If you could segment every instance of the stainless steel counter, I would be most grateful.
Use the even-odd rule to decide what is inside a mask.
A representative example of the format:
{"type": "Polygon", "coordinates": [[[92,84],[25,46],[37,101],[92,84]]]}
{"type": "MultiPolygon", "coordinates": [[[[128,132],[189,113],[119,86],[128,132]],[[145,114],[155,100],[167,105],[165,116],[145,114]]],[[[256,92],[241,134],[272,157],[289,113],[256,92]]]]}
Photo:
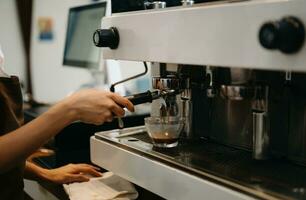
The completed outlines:
{"type": "Polygon", "coordinates": [[[153,147],[143,127],[139,127],[123,131],[116,130],[97,133],[91,137],[91,156],[92,162],[119,175],[126,179],[151,191],[167,199],[279,199],[306,199],[306,169],[282,160],[277,160],[260,162],[252,160],[251,153],[203,140],[197,141],[181,141],[178,147],[170,149],[157,149],[153,147]],[[125,135],[135,131],[136,135],[125,135]]]}

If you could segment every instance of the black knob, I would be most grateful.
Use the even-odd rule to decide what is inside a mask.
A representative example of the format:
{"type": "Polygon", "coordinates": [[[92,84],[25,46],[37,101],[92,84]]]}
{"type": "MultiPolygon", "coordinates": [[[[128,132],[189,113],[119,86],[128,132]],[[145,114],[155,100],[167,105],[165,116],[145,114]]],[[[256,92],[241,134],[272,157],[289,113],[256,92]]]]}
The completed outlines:
{"type": "Polygon", "coordinates": [[[99,29],[94,32],[93,37],[93,41],[96,47],[108,47],[112,49],[116,49],[118,47],[120,39],[118,30],[114,27],[109,28],[111,29],[99,29]]]}
{"type": "Polygon", "coordinates": [[[298,52],[304,44],[305,32],[304,26],[302,22],[298,19],[294,17],[286,17],[278,21],[272,22],[268,22],[263,25],[262,26],[259,33],[259,39],[262,46],[268,49],[277,49],[284,53],[289,54],[298,52]]]}

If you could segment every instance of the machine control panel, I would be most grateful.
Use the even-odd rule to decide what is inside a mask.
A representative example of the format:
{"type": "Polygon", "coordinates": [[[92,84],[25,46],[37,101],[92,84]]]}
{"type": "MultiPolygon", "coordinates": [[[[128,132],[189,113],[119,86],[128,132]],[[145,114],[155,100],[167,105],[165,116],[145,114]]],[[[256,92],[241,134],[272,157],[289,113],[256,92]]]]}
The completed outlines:
{"type": "Polygon", "coordinates": [[[263,24],[259,32],[259,40],[262,46],[268,49],[277,49],[286,54],[290,54],[298,52],[304,44],[305,32],[304,26],[302,22],[298,18],[290,16],[284,18],[279,21],[273,21],[263,24]]]}

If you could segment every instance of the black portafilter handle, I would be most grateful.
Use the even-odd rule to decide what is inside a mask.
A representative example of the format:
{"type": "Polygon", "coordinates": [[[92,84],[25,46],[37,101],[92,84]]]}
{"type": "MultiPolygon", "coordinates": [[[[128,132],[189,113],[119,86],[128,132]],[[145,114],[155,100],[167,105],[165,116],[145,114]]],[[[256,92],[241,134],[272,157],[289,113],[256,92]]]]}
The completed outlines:
{"type": "Polygon", "coordinates": [[[128,96],[124,96],[128,99],[134,104],[132,105],[137,105],[145,103],[151,103],[152,101],[161,97],[171,96],[176,95],[181,91],[177,90],[161,91],[153,91],[153,92],[148,90],[147,92],[139,93],[128,96]]]}
{"type": "Polygon", "coordinates": [[[137,105],[150,102],[150,103],[155,99],[159,98],[160,97],[157,91],[153,92],[149,91],[145,92],[131,95],[129,96],[124,96],[128,99],[134,104],[132,105],[137,105]]]}

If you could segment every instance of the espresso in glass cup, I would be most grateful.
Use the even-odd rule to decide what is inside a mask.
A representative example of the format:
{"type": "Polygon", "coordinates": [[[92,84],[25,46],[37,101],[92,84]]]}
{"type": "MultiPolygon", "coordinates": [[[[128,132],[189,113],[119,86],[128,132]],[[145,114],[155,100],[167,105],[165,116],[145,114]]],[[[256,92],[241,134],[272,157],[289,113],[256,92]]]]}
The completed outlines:
{"type": "Polygon", "coordinates": [[[168,148],[177,146],[179,136],[183,128],[184,124],[184,120],[178,117],[170,116],[172,117],[149,117],[145,118],[145,124],[148,134],[152,140],[153,145],[157,147],[168,148]]]}

